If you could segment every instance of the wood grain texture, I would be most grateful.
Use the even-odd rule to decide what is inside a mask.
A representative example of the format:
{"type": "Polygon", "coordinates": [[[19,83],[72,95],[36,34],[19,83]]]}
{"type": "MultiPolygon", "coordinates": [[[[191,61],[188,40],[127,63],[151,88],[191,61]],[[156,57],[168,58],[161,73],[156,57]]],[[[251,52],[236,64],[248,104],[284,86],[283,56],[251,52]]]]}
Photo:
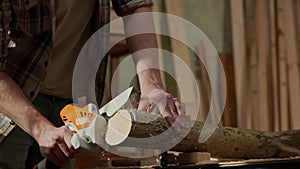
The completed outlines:
{"type": "Polygon", "coordinates": [[[160,149],[170,145],[179,137],[183,137],[183,139],[171,149],[172,151],[187,152],[209,152],[213,156],[217,157],[236,158],[257,158],[280,157],[287,157],[300,155],[300,144],[298,140],[300,139],[300,130],[281,132],[276,133],[245,129],[228,127],[221,127],[216,129],[215,131],[207,141],[203,143],[199,143],[198,140],[200,132],[203,126],[202,122],[187,120],[189,119],[182,119],[183,126],[179,133],[173,130],[169,131],[169,126],[165,119],[159,116],[139,112],[131,109],[130,112],[134,118],[132,128],[129,136],[136,138],[151,138],[146,141],[144,140],[139,143],[135,142],[134,144],[129,140],[119,144],[122,146],[127,146],[160,149]],[[164,132],[165,135],[166,133],[164,140],[154,145],[156,139],[150,139],[164,132]],[[150,123],[139,123],[142,121],[147,121],[150,123]],[[169,132],[165,133],[167,129],[169,132]],[[186,136],[181,134],[187,134],[186,136]]]}
{"type": "Polygon", "coordinates": [[[293,0],[284,0],[283,5],[284,17],[285,17],[284,21],[285,25],[285,35],[287,46],[287,70],[288,75],[289,97],[291,116],[291,125],[292,129],[300,129],[300,121],[299,123],[300,116],[299,109],[300,111],[300,106],[299,102],[300,98],[300,78],[299,63],[299,59],[298,50],[299,46],[297,46],[297,38],[295,21],[294,8],[293,4],[294,6],[293,0]]]}
{"type": "Polygon", "coordinates": [[[235,73],[234,73],[236,85],[237,109],[238,126],[241,127],[246,127],[247,121],[248,120],[244,117],[247,117],[247,105],[246,107],[247,101],[247,86],[248,80],[246,72],[247,72],[247,68],[246,51],[245,30],[244,11],[244,1],[242,0],[231,0],[230,2],[231,16],[231,20],[233,48],[234,66],[235,73]]]}

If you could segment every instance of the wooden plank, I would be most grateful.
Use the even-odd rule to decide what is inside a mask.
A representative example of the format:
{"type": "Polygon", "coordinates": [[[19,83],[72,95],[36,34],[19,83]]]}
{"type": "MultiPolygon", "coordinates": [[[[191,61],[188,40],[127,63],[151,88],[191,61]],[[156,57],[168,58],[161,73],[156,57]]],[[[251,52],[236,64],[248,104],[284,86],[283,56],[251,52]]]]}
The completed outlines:
{"type": "Polygon", "coordinates": [[[257,83],[258,75],[258,70],[257,61],[258,63],[257,54],[257,45],[258,44],[254,43],[252,45],[251,43],[251,48],[249,52],[250,61],[249,62],[250,70],[249,74],[250,82],[250,88],[248,92],[250,94],[248,94],[250,99],[249,104],[249,110],[248,117],[251,121],[249,122],[251,126],[251,128],[254,128],[255,126],[255,116],[256,114],[259,110],[259,104],[258,99],[259,101],[258,90],[258,81],[257,83]]]}
{"type": "MultiPolygon", "coordinates": [[[[191,61],[189,53],[189,49],[184,45],[180,42],[176,40],[172,39],[171,40],[172,52],[179,56],[183,61],[189,65],[191,65],[191,61]]],[[[175,15],[179,17],[183,17],[182,1],[180,0],[174,0],[170,1],[165,1],[166,8],[166,12],[169,14],[175,15]]],[[[169,28],[170,33],[185,34],[186,34],[186,32],[185,25],[181,24],[177,25],[170,25],[169,28]]]]}
{"type": "MultiPolygon", "coordinates": [[[[160,1],[158,0],[154,0],[154,5],[152,7],[153,12],[160,12],[162,7],[160,6],[162,6],[160,1]]],[[[161,43],[163,42],[162,39],[161,35],[157,34],[157,40],[158,48],[161,49],[162,49],[163,44],[161,43]]],[[[163,69],[163,59],[162,54],[163,53],[159,52],[159,64],[160,62],[159,67],[162,71],[163,69]]],[[[161,73],[161,77],[164,85],[166,86],[165,75],[164,73],[161,73]]],[[[161,29],[160,26],[161,25],[155,25],[155,30],[158,31],[161,29]]]]}
{"type": "Polygon", "coordinates": [[[247,97],[246,93],[247,89],[247,85],[246,84],[248,83],[246,73],[247,72],[246,65],[246,49],[245,32],[244,9],[244,1],[242,0],[230,0],[231,18],[232,33],[233,45],[234,68],[235,72],[236,91],[237,103],[237,109],[238,127],[241,127],[246,128],[247,126],[247,97]]]}
{"type": "Polygon", "coordinates": [[[257,39],[258,61],[258,78],[259,92],[258,90],[259,98],[259,110],[255,115],[255,120],[254,125],[255,129],[257,129],[267,131],[271,130],[270,122],[272,118],[269,110],[268,85],[268,65],[269,61],[267,49],[268,48],[267,39],[267,27],[266,23],[267,19],[266,10],[267,5],[265,0],[258,0],[256,1],[257,15],[257,24],[256,22],[257,29],[256,27],[257,33],[257,39]]]}
{"type": "Polygon", "coordinates": [[[257,20],[257,10],[256,6],[257,2],[252,0],[246,0],[246,26],[247,50],[248,62],[249,76],[249,88],[248,92],[249,100],[249,114],[250,120],[251,128],[254,128],[255,122],[256,124],[255,117],[256,113],[259,112],[259,97],[258,90],[259,92],[258,79],[258,64],[257,43],[257,32],[256,28],[257,20]]]}
{"type": "Polygon", "coordinates": [[[206,152],[198,152],[186,153],[182,153],[170,152],[168,155],[168,160],[167,158],[168,164],[174,164],[178,165],[183,164],[193,164],[201,162],[206,162],[210,161],[211,154],[206,152]]]}
{"type": "Polygon", "coordinates": [[[285,20],[286,37],[285,35],[287,46],[287,53],[288,75],[289,97],[291,116],[291,125],[292,129],[300,129],[300,121],[299,123],[300,116],[299,109],[300,111],[300,106],[299,102],[300,98],[300,82],[299,61],[297,41],[296,30],[294,11],[292,0],[284,0],[283,7],[285,20]]]}
{"type": "Polygon", "coordinates": [[[256,1],[250,0],[246,0],[245,8],[246,8],[245,12],[246,12],[246,32],[247,54],[248,58],[247,63],[247,68],[249,71],[248,75],[249,81],[249,85],[248,89],[247,94],[249,98],[248,105],[248,115],[247,113],[248,124],[249,128],[253,128],[254,124],[254,117],[255,113],[259,111],[258,106],[258,76],[258,65],[257,46],[256,25],[256,1]]]}
{"type": "Polygon", "coordinates": [[[219,55],[223,65],[226,76],[227,90],[226,102],[224,111],[223,116],[223,122],[224,126],[237,127],[236,101],[235,88],[235,80],[233,74],[234,76],[233,61],[233,56],[232,54],[224,53],[220,53],[219,55]]]}
{"type": "Polygon", "coordinates": [[[279,87],[278,83],[279,77],[279,70],[278,63],[279,61],[277,51],[277,34],[276,15],[276,11],[275,0],[269,0],[269,17],[270,29],[269,27],[270,33],[270,50],[271,68],[272,80],[270,80],[272,89],[272,91],[269,96],[272,101],[272,105],[270,108],[270,112],[273,112],[274,116],[273,122],[273,126],[275,131],[279,131],[280,129],[280,119],[279,110],[280,106],[279,101],[279,87]]]}
{"type": "MultiPolygon", "coordinates": [[[[199,58],[195,56],[195,69],[196,67],[195,73],[198,80],[198,86],[199,88],[201,101],[200,106],[200,112],[197,117],[197,120],[200,121],[205,121],[206,118],[208,114],[210,106],[211,94],[211,84],[209,79],[208,74],[205,68],[205,67],[199,58]]],[[[205,56],[205,50],[202,44],[199,44],[198,48],[197,49],[199,54],[205,56]]]]}
{"type": "MultiPolygon", "coordinates": [[[[191,54],[189,48],[184,44],[178,40],[175,39],[171,37],[169,42],[170,42],[171,47],[173,55],[174,54],[182,60],[187,66],[187,68],[191,68],[193,64],[194,60],[191,59],[191,54]]],[[[194,84],[193,81],[181,81],[181,83],[184,87],[184,91],[180,91],[180,89],[177,89],[179,99],[182,94],[179,92],[182,92],[189,93],[189,97],[184,100],[186,107],[187,108],[198,111],[197,109],[198,101],[197,103],[198,98],[196,90],[199,90],[199,87],[194,84]],[[189,87],[185,87],[186,86],[190,86],[189,87]]],[[[179,17],[184,18],[184,16],[182,6],[182,0],[173,0],[171,1],[164,1],[166,13],[178,16],[179,17]]],[[[168,25],[168,30],[170,34],[177,35],[183,39],[179,39],[181,40],[186,40],[186,36],[187,32],[184,24],[180,24],[174,25],[174,23],[169,20],[167,21],[168,25]]],[[[183,77],[179,77],[179,76],[184,68],[179,66],[178,64],[173,65],[174,69],[174,73],[176,77],[172,77],[177,81],[178,81],[183,77]]],[[[169,64],[171,59],[167,59],[165,63],[165,64],[169,64]]],[[[192,46],[196,48],[198,46],[192,46]]],[[[210,106],[209,104],[206,106],[210,106]]],[[[172,58],[175,59],[177,58],[172,58]]]]}
{"type": "MultiPolygon", "coordinates": [[[[172,93],[174,97],[177,97],[177,91],[178,93],[177,85],[175,85],[173,79],[165,72],[163,72],[162,75],[166,90],[170,93],[172,93]]],[[[162,69],[163,70],[167,69],[171,72],[174,73],[175,68],[173,67],[174,63],[173,58],[171,58],[163,57],[160,52],[161,59],[160,57],[160,65],[162,69]]],[[[169,51],[172,51],[171,41],[169,37],[165,36],[160,36],[160,39],[161,49],[169,51]]],[[[160,12],[166,12],[166,6],[165,1],[157,1],[159,0],[155,1],[156,5],[155,11],[156,10],[160,12]]],[[[158,29],[161,31],[165,32],[169,32],[169,27],[168,23],[160,21],[160,24],[158,29]]],[[[162,18],[161,19],[165,20],[168,18],[162,18]]]]}
{"type": "MultiPolygon", "coordinates": [[[[160,49],[171,51],[171,48],[170,41],[169,37],[161,36],[160,35],[158,41],[159,39],[158,45],[160,49]]],[[[171,80],[168,75],[164,72],[161,73],[163,79],[162,79],[167,91],[171,91],[176,93],[177,95],[177,88],[172,86],[173,85],[167,85],[171,80]]],[[[165,12],[165,5],[164,1],[157,0],[153,3],[155,4],[153,7],[154,11],[157,12],[165,12]]],[[[159,56],[161,56],[159,59],[161,71],[162,69],[163,71],[166,65],[164,63],[166,62],[166,58],[162,56],[162,54],[160,51],[159,56]]],[[[163,22],[161,24],[157,26],[156,30],[162,31],[166,31],[168,30],[168,26],[167,23],[163,22]]],[[[171,58],[170,63],[174,62],[173,61],[171,58]]],[[[173,70],[173,68],[170,64],[171,69],[173,70]]],[[[164,17],[163,19],[165,19],[164,17]]]]}
{"type": "MultiPolygon", "coordinates": [[[[300,1],[298,0],[293,1],[295,2],[295,12],[296,10],[295,15],[297,22],[297,29],[296,29],[298,37],[296,38],[298,38],[297,41],[297,46],[300,46],[300,1]]],[[[300,53],[300,48],[298,48],[298,56],[300,53]]]]}
{"type": "Polygon", "coordinates": [[[279,111],[280,117],[280,129],[283,130],[288,130],[290,129],[289,120],[288,99],[287,80],[287,68],[286,59],[287,55],[286,50],[286,45],[284,36],[285,36],[284,20],[283,11],[283,0],[277,0],[277,22],[278,26],[277,30],[278,38],[278,46],[279,66],[279,91],[280,113],[279,111]]]}

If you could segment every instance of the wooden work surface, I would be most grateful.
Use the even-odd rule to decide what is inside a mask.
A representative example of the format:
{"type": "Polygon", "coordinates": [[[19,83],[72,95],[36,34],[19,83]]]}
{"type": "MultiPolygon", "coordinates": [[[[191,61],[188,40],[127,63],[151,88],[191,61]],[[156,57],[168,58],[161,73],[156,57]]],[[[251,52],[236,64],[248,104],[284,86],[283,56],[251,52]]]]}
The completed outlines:
{"type": "Polygon", "coordinates": [[[205,162],[196,164],[183,165],[177,166],[171,166],[167,168],[178,168],[182,169],[187,168],[187,169],[198,168],[206,169],[215,168],[231,168],[258,169],[256,168],[263,169],[283,169],[281,168],[287,169],[291,169],[300,168],[300,157],[293,157],[289,158],[279,158],[263,159],[259,159],[239,160],[226,160],[226,159],[218,161],[205,162]]]}
{"type": "MultiPolygon", "coordinates": [[[[195,164],[185,164],[179,165],[173,164],[169,164],[167,168],[170,169],[192,169],[197,168],[206,169],[223,168],[246,169],[293,169],[300,168],[300,157],[293,157],[289,158],[281,158],[259,159],[253,159],[245,160],[235,159],[237,160],[231,159],[215,159],[213,158],[209,161],[205,161],[199,162],[195,164]]],[[[110,168],[111,169],[141,169],[139,168],[148,169],[160,169],[159,163],[157,160],[156,165],[154,161],[149,163],[149,165],[139,165],[142,163],[138,159],[126,159],[136,164],[130,166],[122,165],[122,163],[125,159],[120,161],[116,160],[111,160],[109,165],[107,160],[97,160],[98,165],[92,160],[86,160],[89,164],[94,163],[94,165],[77,167],[74,168],[86,169],[95,168],[97,165],[97,168],[104,169],[110,168]],[[116,166],[112,164],[121,164],[121,165],[116,166]]],[[[126,162],[128,165],[128,161],[126,162]]]]}

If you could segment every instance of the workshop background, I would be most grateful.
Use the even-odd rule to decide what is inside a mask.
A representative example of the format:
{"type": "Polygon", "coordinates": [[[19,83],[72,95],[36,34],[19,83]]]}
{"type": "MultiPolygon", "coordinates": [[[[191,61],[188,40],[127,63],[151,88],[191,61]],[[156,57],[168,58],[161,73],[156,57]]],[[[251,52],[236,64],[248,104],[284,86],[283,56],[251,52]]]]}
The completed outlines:
{"type": "MultiPolygon", "coordinates": [[[[226,74],[227,86],[227,95],[226,104],[221,125],[228,126],[255,129],[266,131],[278,131],[294,129],[300,129],[300,103],[300,73],[299,69],[300,51],[300,0],[155,0],[154,11],[172,14],[183,18],[195,25],[209,38],[219,54],[221,60],[226,74]]],[[[190,68],[194,73],[197,80],[201,97],[200,112],[197,120],[204,121],[210,106],[211,89],[207,73],[202,63],[193,52],[180,42],[169,37],[162,37],[158,37],[160,48],[168,50],[180,57],[190,68]]],[[[112,57],[111,64],[111,73],[116,68],[122,59],[122,56],[128,54],[125,41],[121,41],[111,52],[112,57]]],[[[184,27],[168,27],[168,23],[163,23],[160,28],[167,29],[171,32],[186,31],[184,27]]],[[[175,85],[170,85],[172,80],[165,75],[165,80],[169,85],[167,85],[168,90],[175,95],[178,90],[175,85]]],[[[111,28],[112,36],[122,36],[122,25],[118,27],[111,28]]],[[[187,30],[186,38],[194,38],[187,30]]],[[[164,62],[170,66],[171,58],[164,62]]],[[[112,19],[118,18],[112,11],[112,19]]],[[[122,77],[126,79],[126,71],[122,77]]],[[[199,48],[199,46],[194,46],[195,49],[199,48]]],[[[197,104],[192,102],[187,104],[197,104]]]]}
{"type": "MultiPolygon", "coordinates": [[[[226,74],[227,88],[226,105],[220,126],[227,126],[254,129],[265,131],[278,131],[300,129],[300,38],[300,0],[154,0],[153,10],[178,16],[185,19],[198,27],[209,38],[216,49],[222,62],[226,74]]],[[[186,46],[177,40],[164,36],[158,36],[159,47],[177,55],[188,65],[196,77],[201,97],[201,103],[195,103],[192,95],[188,105],[201,104],[197,120],[205,121],[210,106],[211,92],[211,86],[206,70],[198,57],[186,46]]],[[[119,64],[129,55],[124,39],[109,51],[111,56],[109,69],[108,84],[119,64]]],[[[96,166],[110,160],[103,154],[104,162],[81,154],[76,163],[76,168],[84,168],[84,166],[96,166]]],[[[167,23],[160,24],[160,29],[166,29],[170,32],[184,32],[187,39],[195,38],[183,26],[172,27],[167,23]]],[[[179,92],[175,80],[163,73],[164,81],[167,85],[167,90],[177,97],[179,92]]],[[[125,36],[122,24],[111,28],[111,40],[125,36]]],[[[135,67],[129,64],[127,71],[121,71],[117,82],[121,84],[127,77],[128,71],[135,67]]],[[[161,66],[170,66],[172,58],[161,59],[161,66]]],[[[112,20],[118,18],[112,10],[111,16],[112,20]]],[[[194,46],[194,50],[201,50],[201,44],[194,46]]],[[[111,93],[106,93],[108,99],[111,93]]],[[[132,82],[136,83],[137,79],[132,82]]]]}

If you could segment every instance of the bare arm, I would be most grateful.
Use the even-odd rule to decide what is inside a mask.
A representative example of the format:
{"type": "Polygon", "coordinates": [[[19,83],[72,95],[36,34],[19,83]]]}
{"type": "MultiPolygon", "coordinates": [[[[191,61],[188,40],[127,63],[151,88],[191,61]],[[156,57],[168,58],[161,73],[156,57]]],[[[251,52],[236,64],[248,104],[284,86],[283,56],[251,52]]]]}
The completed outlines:
{"type": "MultiPolygon", "coordinates": [[[[160,111],[164,116],[168,120],[169,124],[173,124],[178,116],[184,114],[185,112],[183,104],[173,98],[172,94],[165,92],[159,70],[154,68],[158,68],[158,54],[156,49],[158,48],[156,36],[155,34],[139,34],[141,35],[132,36],[126,39],[129,49],[131,53],[137,52],[133,56],[138,74],[139,79],[142,98],[150,98],[150,102],[141,102],[138,109],[144,110],[148,110],[152,103],[154,103],[159,107],[160,111]],[[144,49],[152,49],[147,52],[143,52],[140,54],[136,51],[140,51],[144,49]],[[165,101],[161,102],[163,98],[165,101]]],[[[151,15],[146,15],[148,16],[138,17],[139,18],[127,16],[124,20],[125,34],[129,35],[133,35],[135,31],[139,32],[139,29],[146,29],[150,32],[155,32],[154,29],[153,19],[151,15]]],[[[132,14],[147,12],[151,12],[151,7],[141,7],[132,12],[132,14]]]]}
{"type": "MultiPolygon", "coordinates": [[[[139,73],[139,79],[141,83],[141,91],[145,93],[149,93],[152,89],[156,88],[163,89],[163,86],[159,71],[160,70],[150,69],[148,68],[158,67],[158,59],[157,57],[158,53],[154,50],[158,48],[156,36],[155,34],[139,34],[141,35],[132,36],[126,39],[128,46],[130,52],[134,54],[133,58],[135,62],[137,70],[139,73]],[[133,53],[145,49],[154,49],[152,53],[146,53],[149,55],[147,56],[133,53]]],[[[139,29],[143,29],[145,26],[150,31],[154,31],[154,28],[152,18],[149,14],[148,17],[144,19],[144,15],[142,20],[136,20],[140,18],[133,18],[127,17],[124,19],[125,33],[130,34],[135,33],[139,29]],[[136,27],[142,25],[141,28],[136,27]]],[[[132,13],[152,12],[150,7],[143,7],[139,8],[132,13]]]]}
{"type": "Polygon", "coordinates": [[[72,134],[66,127],[57,128],[36,110],[30,102],[23,93],[19,86],[7,75],[3,72],[0,71],[0,112],[2,112],[9,117],[25,131],[29,134],[39,143],[42,154],[58,165],[63,165],[74,153],[71,149],[71,145],[70,141],[72,134]]]}
{"type": "Polygon", "coordinates": [[[8,76],[4,73],[0,72],[0,112],[3,112],[21,127],[24,131],[28,133],[36,139],[39,137],[40,133],[40,129],[43,126],[53,127],[53,125],[36,110],[25,96],[22,91],[16,83],[8,76]]]}

